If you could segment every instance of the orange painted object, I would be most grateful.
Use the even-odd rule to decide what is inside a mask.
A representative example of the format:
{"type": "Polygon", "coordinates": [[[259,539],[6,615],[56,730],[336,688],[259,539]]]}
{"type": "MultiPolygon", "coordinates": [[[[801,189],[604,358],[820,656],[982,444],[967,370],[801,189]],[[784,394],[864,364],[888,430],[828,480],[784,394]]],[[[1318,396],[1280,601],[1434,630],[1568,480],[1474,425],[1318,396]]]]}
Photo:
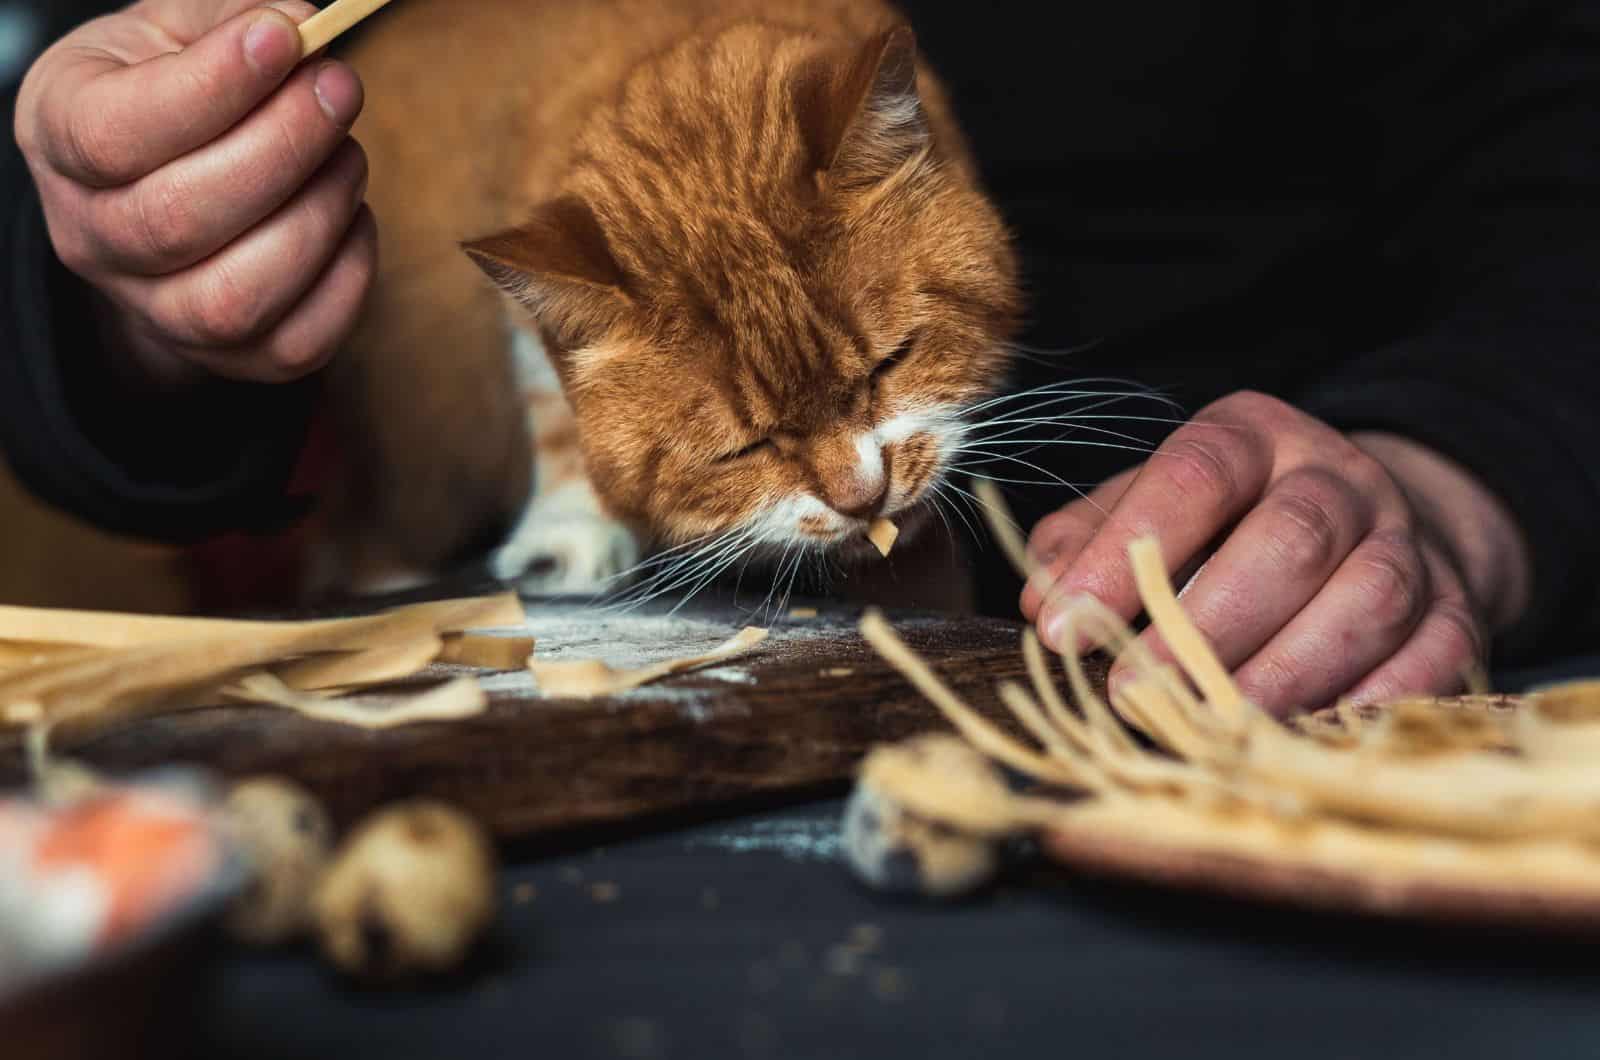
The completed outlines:
{"type": "Polygon", "coordinates": [[[50,807],[19,797],[0,800],[0,951],[14,954],[13,967],[0,968],[0,986],[17,984],[36,974],[78,965],[152,934],[228,875],[230,850],[216,825],[213,806],[199,798],[157,785],[108,788],[66,806],[50,807]]]}
{"type": "Polygon", "coordinates": [[[86,869],[100,882],[108,899],[96,939],[104,947],[135,935],[203,887],[220,865],[220,852],[206,820],[191,808],[160,794],[132,791],[97,797],[55,813],[35,846],[31,868],[43,880],[57,873],[86,869]]]}

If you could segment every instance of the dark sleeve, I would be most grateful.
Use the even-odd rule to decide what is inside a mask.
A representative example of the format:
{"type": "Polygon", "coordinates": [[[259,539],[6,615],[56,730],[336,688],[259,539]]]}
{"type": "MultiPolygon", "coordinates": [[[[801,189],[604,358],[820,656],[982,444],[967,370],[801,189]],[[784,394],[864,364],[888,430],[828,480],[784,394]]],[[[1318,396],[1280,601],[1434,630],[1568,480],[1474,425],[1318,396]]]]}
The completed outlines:
{"type": "Polygon", "coordinates": [[[284,387],[214,381],[174,394],[154,395],[119,378],[96,325],[97,307],[89,289],[59,263],[53,252],[33,184],[10,133],[15,97],[7,93],[4,142],[0,146],[0,453],[26,488],[46,502],[113,533],[176,543],[190,542],[232,530],[270,530],[292,518],[298,509],[284,497],[319,391],[317,379],[284,387]]]}
{"type": "Polygon", "coordinates": [[[1380,70],[1350,95],[1373,135],[1374,183],[1384,188],[1384,206],[1371,221],[1381,250],[1376,264],[1391,290],[1431,292],[1399,337],[1348,361],[1297,397],[1302,407],[1344,429],[1380,429],[1411,437],[1464,464],[1501,498],[1517,518],[1531,547],[1535,591],[1524,621],[1497,645],[1497,663],[1600,646],[1600,350],[1600,22],[1592,4],[1529,5],[1508,16],[1504,4],[1477,19],[1466,4],[1461,16],[1412,29],[1444,39],[1443,46],[1408,48],[1403,34],[1383,42],[1396,61],[1386,63],[1370,52],[1349,57],[1352,83],[1380,70]]]}

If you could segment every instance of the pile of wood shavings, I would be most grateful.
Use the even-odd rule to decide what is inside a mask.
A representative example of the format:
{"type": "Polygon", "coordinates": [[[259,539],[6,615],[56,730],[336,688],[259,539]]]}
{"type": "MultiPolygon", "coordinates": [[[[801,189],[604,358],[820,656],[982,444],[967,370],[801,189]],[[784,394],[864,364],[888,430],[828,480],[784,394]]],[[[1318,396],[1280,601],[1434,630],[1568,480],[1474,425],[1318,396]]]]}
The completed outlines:
{"type": "Polygon", "coordinates": [[[514,594],[416,604],[367,617],[305,621],[251,621],[0,607],[0,725],[27,726],[43,731],[90,729],[207,703],[230,701],[273,705],[316,720],[373,729],[470,717],[487,709],[487,692],[476,676],[460,676],[421,690],[383,690],[436,664],[527,673],[544,696],[584,699],[615,694],[673,675],[745,654],[767,637],[766,629],[746,628],[710,652],[620,670],[596,659],[545,661],[534,657],[535,639],[514,633],[528,627],[527,612],[514,594]]]}
{"type": "MultiPolygon", "coordinates": [[[[942,711],[977,755],[941,754],[927,742],[878,749],[864,763],[859,790],[976,837],[1051,831],[1113,842],[1137,840],[1172,851],[1242,857],[1260,863],[1360,877],[1376,906],[1417,883],[1496,892],[1521,887],[1561,902],[1600,900],[1600,682],[1579,683],[1534,693],[1515,711],[1474,710],[1470,701],[1408,700],[1368,715],[1350,708],[1284,725],[1246,699],[1177,602],[1154,539],[1135,542],[1129,553],[1144,607],[1177,663],[1155,660],[1124,622],[1090,597],[1070,602],[1062,643],[1075,644],[1080,636],[1123,656],[1133,676],[1106,702],[1095,690],[1076,656],[1060,661],[1076,708],[1059,691],[1044,649],[1030,630],[1021,640],[1031,688],[1007,681],[996,690],[1032,743],[1013,738],[969,707],[903,642],[880,613],[865,615],[861,630],[876,649],[942,711]],[[990,763],[1001,763],[1045,786],[1051,796],[1015,792],[990,763]]],[[[998,536],[1024,564],[1020,539],[992,496],[986,500],[998,536]]]]}
{"type": "Polygon", "coordinates": [[[370,728],[467,716],[485,709],[486,697],[472,677],[459,678],[410,696],[388,696],[382,708],[340,697],[411,677],[437,661],[486,668],[521,665],[535,648],[531,638],[487,636],[466,631],[526,625],[523,609],[514,594],[415,604],[366,617],[290,622],[224,620],[0,607],[0,724],[94,728],[171,709],[221,699],[272,704],[320,719],[370,728]]]}

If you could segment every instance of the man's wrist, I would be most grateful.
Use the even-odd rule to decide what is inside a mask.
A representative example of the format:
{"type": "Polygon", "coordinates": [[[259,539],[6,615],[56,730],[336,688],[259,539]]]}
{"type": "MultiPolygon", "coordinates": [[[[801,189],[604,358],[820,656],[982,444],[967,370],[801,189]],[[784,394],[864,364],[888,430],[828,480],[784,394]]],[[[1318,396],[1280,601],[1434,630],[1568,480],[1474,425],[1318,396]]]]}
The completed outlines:
{"type": "Polygon", "coordinates": [[[1376,431],[1351,433],[1350,440],[1384,466],[1408,496],[1420,519],[1453,555],[1485,620],[1496,634],[1510,627],[1522,617],[1530,597],[1533,579],[1530,552],[1524,533],[1509,508],[1466,468],[1425,445],[1399,435],[1376,431]]]}

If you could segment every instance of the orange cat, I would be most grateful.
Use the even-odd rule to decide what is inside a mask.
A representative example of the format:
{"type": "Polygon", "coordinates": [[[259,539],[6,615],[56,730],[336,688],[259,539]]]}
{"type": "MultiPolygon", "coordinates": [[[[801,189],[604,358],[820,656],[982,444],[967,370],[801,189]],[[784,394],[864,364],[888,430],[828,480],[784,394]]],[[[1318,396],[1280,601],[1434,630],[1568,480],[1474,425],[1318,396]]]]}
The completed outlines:
{"type": "Polygon", "coordinates": [[[367,112],[355,131],[371,155],[371,198],[384,236],[381,279],[339,377],[349,464],[337,511],[348,576],[370,581],[401,570],[429,570],[495,536],[494,570],[535,590],[590,591],[636,562],[645,546],[712,543],[718,563],[761,554],[860,549],[864,527],[879,513],[914,520],[963,436],[963,412],[999,385],[1019,303],[1012,249],[933,76],[917,63],[912,32],[875,0],[405,0],[349,56],[367,82],[367,112]]]}

